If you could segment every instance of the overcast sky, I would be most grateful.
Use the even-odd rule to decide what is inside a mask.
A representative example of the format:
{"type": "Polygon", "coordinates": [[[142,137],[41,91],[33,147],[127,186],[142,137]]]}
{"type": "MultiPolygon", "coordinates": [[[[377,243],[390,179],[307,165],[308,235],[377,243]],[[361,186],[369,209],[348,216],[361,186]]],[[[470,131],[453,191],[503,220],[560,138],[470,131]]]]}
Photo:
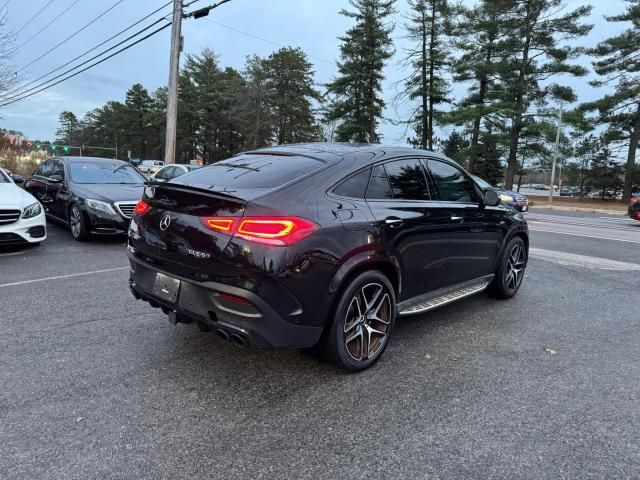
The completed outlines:
{"type": "MultiPolygon", "coordinates": [[[[349,19],[337,14],[340,9],[348,5],[347,0],[234,0],[218,9],[207,18],[195,20],[189,19],[183,23],[184,53],[196,54],[208,46],[219,55],[221,65],[242,69],[247,55],[266,56],[281,45],[301,47],[309,56],[321,84],[330,81],[336,73],[335,61],[339,55],[339,37],[352,25],[349,19]]],[[[110,100],[123,100],[126,91],[133,83],[141,83],[150,91],[167,84],[170,28],[98,66],[70,80],[30,98],[0,110],[0,128],[20,130],[31,139],[53,139],[59,113],[64,110],[72,110],[78,117],[110,100]]],[[[118,0],[9,0],[5,8],[8,28],[19,32],[15,46],[20,46],[70,5],[77,2],[68,12],[21,48],[14,61],[18,70],[94,19],[118,0]],[[47,5],[37,17],[32,17],[47,5]]],[[[120,4],[78,35],[21,72],[27,81],[37,78],[87,50],[164,4],[167,0],[123,0],[120,4]]],[[[397,53],[387,66],[383,95],[387,103],[386,118],[397,119],[407,107],[394,108],[392,101],[400,88],[396,82],[404,76],[398,65],[405,43],[403,39],[403,16],[407,10],[406,0],[398,0],[394,31],[397,53]]],[[[625,4],[624,0],[590,1],[595,8],[589,22],[596,25],[584,42],[585,46],[592,46],[602,39],[619,31],[621,27],[606,23],[602,15],[622,12],[625,4]]],[[[381,126],[385,144],[404,144],[405,128],[385,121],[381,126]]],[[[581,100],[590,100],[602,94],[587,84],[588,78],[562,80],[574,86],[581,100]]],[[[567,10],[588,2],[577,0],[567,0],[567,10]]],[[[209,4],[214,0],[199,0],[192,8],[209,4]]],[[[151,18],[171,13],[169,7],[151,18]]],[[[453,90],[458,95],[464,91],[459,87],[453,90]]],[[[446,135],[451,128],[445,128],[440,135],[446,135]]],[[[1,7],[6,0],[0,0],[1,7]]]]}

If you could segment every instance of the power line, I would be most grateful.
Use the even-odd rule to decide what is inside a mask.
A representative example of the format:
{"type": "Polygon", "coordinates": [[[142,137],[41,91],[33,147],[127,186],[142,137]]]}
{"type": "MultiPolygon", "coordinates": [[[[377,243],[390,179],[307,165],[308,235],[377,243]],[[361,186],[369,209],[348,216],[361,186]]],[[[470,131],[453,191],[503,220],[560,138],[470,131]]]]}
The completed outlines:
{"type": "Polygon", "coordinates": [[[4,4],[3,4],[1,8],[0,6],[0,10],[2,10],[9,4],[11,0],[6,0],[4,4]]]}
{"type": "MultiPolygon", "coordinates": [[[[285,48],[292,45],[286,45],[275,42],[245,31],[221,23],[207,18],[205,20],[212,23],[227,29],[261,41],[281,48],[285,48]]],[[[305,52],[305,56],[330,65],[336,66],[337,62],[318,57],[305,52]]],[[[375,76],[347,68],[337,65],[343,70],[362,77],[376,78],[375,76]]]]}
{"type": "Polygon", "coordinates": [[[16,36],[19,33],[38,17],[54,0],[49,0],[43,7],[15,32],[16,36]]]}
{"type": "Polygon", "coordinates": [[[149,34],[128,45],[106,57],[62,79],[54,83],[28,94],[7,102],[1,103],[0,106],[6,106],[14,103],[37,94],[74,77],[90,69],[123,52],[149,38],[170,26],[173,22],[170,22],[155,30],[149,34]]]}
{"type": "MultiPolygon", "coordinates": [[[[159,8],[148,14],[132,24],[91,48],[60,66],[17,88],[5,95],[5,100],[18,91],[35,83],[44,78],[49,76],[92,52],[141,23],[168,6],[172,2],[170,1],[159,8]]],[[[136,36],[152,27],[164,19],[159,20],[121,42],[111,47],[107,50],[96,56],[76,66],[70,70],[65,72],[61,75],[64,75],[70,71],[83,65],[106,53],[112,49],[116,48],[126,41],[136,36]]],[[[34,89],[27,90],[24,90],[17,95],[21,95],[34,89]]],[[[45,84],[60,77],[60,75],[43,83],[45,84]]]]}
{"type": "MultiPolygon", "coordinates": [[[[29,89],[20,91],[22,92],[4,97],[3,101],[10,100],[14,98],[22,96],[27,93],[31,92],[81,67],[102,56],[127,42],[153,27],[159,23],[167,20],[160,18],[154,22],[107,49],[79,64],[44,82],[29,89]]],[[[72,62],[69,62],[63,66],[56,69],[57,71],[72,62]]],[[[23,87],[36,82],[33,81],[23,87]]],[[[44,76],[49,76],[52,72],[50,73],[44,76]]]]}
{"type": "Polygon", "coordinates": [[[27,44],[40,34],[56,21],[76,4],[81,0],[75,0],[65,9],[60,13],[52,20],[48,23],[42,28],[30,37],[12,52],[12,54],[15,54],[27,44]]]}
{"type": "Polygon", "coordinates": [[[106,10],[78,30],[60,42],[38,57],[22,67],[15,72],[18,73],[25,69],[37,61],[41,59],[80,33],[98,20],[125,0],[119,0],[111,6],[106,10]]]}

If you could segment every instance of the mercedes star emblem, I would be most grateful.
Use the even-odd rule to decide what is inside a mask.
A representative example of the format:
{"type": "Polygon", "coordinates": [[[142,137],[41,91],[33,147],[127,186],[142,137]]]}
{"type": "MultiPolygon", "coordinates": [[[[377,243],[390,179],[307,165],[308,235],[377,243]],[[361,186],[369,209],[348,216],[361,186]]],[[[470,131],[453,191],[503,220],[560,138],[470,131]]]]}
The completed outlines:
{"type": "Polygon", "coordinates": [[[160,229],[163,231],[167,230],[170,225],[171,221],[171,219],[170,215],[167,214],[162,217],[160,221],[160,229]]]}

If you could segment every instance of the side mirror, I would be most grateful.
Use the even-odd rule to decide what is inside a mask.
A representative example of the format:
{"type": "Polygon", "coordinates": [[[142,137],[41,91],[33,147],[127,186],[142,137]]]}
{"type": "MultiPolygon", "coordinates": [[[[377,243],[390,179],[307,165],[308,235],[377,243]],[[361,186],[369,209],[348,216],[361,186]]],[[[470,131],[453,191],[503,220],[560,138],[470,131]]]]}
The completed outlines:
{"type": "Polygon", "coordinates": [[[501,201],[499,195],[493,190],[486,190],[484,193],[484,205],[493,207],[499,205],[501,201]]]}
{"type": "Polygon", "coordinates": [[[16,184],[20,184],[24,183],[24,179],[22,176],[18,175],[13,175],[13,180],[16,184]]]}
{"type": "Polygon", "coordinates": [[[63,179],[64,178],[60,175],[56,174],[52,175],[47,179],[52,183],[62,183],[63,179]]]}

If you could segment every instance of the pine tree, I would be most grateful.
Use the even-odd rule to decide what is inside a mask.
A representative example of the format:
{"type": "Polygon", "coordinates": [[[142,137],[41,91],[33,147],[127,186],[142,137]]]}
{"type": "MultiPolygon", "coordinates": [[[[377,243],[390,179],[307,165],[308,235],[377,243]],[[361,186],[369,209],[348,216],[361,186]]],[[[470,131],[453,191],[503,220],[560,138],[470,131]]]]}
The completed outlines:
{"type": "Polygon", "coordinates": [[[64,111],[60,113],[58,122],[59,126],[55,133],[56,137],[56,142],[68,146],[77,146],[76,144],[79,139],[80,133],[80,122],[74,113],[70,111],[64,111]]]}
{"type": "Polygon", "coordinates": [[[449,32],[451,32],[453,11],[447,0],[408,0],[410,12],[406,26],[407,38],[413,45],[402,62],[412,70],[405,81],[405,90],[398,99],[406,98],[411,101],[418,101],[419,105],[412,117],[416,137],[410,140],[411,144],[426,150],[434,150],[434,120],[439,117],[438,105],[446,103],[449,87],[445,74],[450,62],[449,32]]]}
{"type": "Polygon", "coordinates": [[[319,127],[313,113],[312,101],[321,101],[321,95],[314,87],[314,74],[311,64],[302,50],[297,48],[284,47],[270,55],[264,62],[264,67],[266,74],[266,86],[270,93],[269,97],[275,130],[276,144],[305,142],[318,140],[320,136],[319,127]]]}
{"type": "Polygon", "coordinates": [[[348,0],[354,11],[341,10],[340,14],[355,20],[355,25],[341,37],[341,60],[338,64],[339,76],[327,86],[329,93],[335,95],[335,101],[329,106],[328,118],[340,121],[335,133],[339,141],[377,142],[381,139],[377,129],[385,104],[381,96],[381,85],[385,63],[393,55],[392,40],[390,35],[394,27],[387,23],[387,19],[394,11],[394,0],[348,0]]]}
{"type": "MultiPolygon", "coordinates": [[[[515,7],[515,0],[482,0],[478,5],[470,9],[464,9],[455,30],[456,40],[453,45],[462,53],[453,63],[453,78],[455,82],[471,82],[468,95],[448,115],[449,121],[457,125],[467,125],[471,132],[470,148],[467,154],[468,159],[467,168],[471,173],[476,173],[476,163],[478,159],[494,158],[495,151],[484,152],[484,144],[480,142],[482,126],[495,131],[503,105],[499,102],[502,85],[499,80],[501,73],[509,69],[508,59],[511,48],[510,42],[512,26],[509,14],[515,7]]],[[[493,135],[489,135],[491,148],[498,147],[494,144],[496,139],[493,135]]],[[[492,169],[496,167],[494,160],[492,169]]]]}
{"type": "Polygon", "coordinates": [[[447,138],[440,143],[440,151],[446,156],[460,163],[464,163],[461,155],[465,152],[469,145],[468,141],[458,130],[453,130],[447,138]]]}
{"type": "Polygon", "coordinates": [[[273,113],[271,109],[272,102],[270,97],[271,93],[268,84],[268,76],[263,59],[255,55],[247,58],[244,74],[246,85],[246,91],[244,97],[244,101],[241,103],[242,115],[244,119],[244,135],[247,148],[258,148],[271,145],[273,141],[272,122],[273,113]]]}
{"type": "Polygon", "coordinates": [[[636,154],[640,141],[640,0],[627,0],[627,9],[623,14],[606,17],[609,22],[631,22],[630,28],[601,42],[588,53],[598,58],[593,64],[596,72],[602,79],[590,83],[595,86],[609,85],[615,87],[614,92],[583,106],[584,110],[597,110],[600,116],[599,121],[609,123],[617,132],[617,136],[628,142],[628,146],[623,196],[623,201],[628,201],[632,193],[636,154]]]}
{"type": "Polygon", "coordinates": [[[586,74],[586,69],[571,62],[581,54],[583,49],[564,43],[585,35],[591,30],[592,26],[581,23],[582,19],[590,13],[592,6],[583,6],[564,14],[557,14],[562,11],[563,0],[517,0],[515,7],[510,11],[511,43],[515,59],[509,72],[503,74],[501,79],[505,84],[503,103],[509,107],[505,112],[510,118],[509,151],[505,187],[511,189],[517,167],[517,160],[522,131],[531,108],[553,99],[560,101],[575,101],[575,95],[570,87],[561,87],[548,81],[555,76],[563,74],[582,76],[586,74]]]}
{"type": "Polygon", "coordinates": [[[126,93],[125,104],[125,118],[123,119],[124,129],[124,139],[132,153],[133,158],[138,157],[142,159],[147,158],[147,150],[152,132],[149,121],[152,104],[151,98],[147,90],[140,84],[134,84],[126,93]]]}

